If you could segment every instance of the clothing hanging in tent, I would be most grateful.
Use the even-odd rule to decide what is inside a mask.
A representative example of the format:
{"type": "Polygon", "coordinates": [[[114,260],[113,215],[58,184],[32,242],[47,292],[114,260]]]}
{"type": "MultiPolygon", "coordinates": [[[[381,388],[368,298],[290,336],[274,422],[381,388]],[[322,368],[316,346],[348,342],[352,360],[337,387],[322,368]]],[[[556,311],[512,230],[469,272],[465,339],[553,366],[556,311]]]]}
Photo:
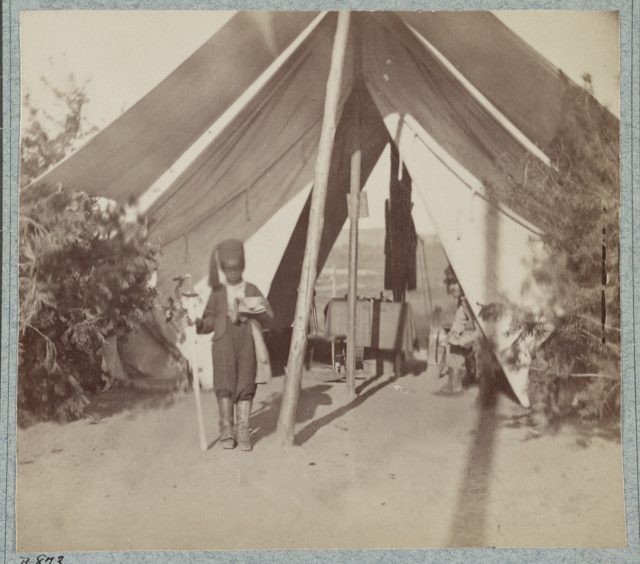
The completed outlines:
{"type": "Polygon", "coordinates": [[[393,291],[394,301],[404,301],[406,292],[416,289],[417,284],[417,266],[416,262],[417,240],[417,235],[411,211],[412,209],[411,194],[412,188],[409,173],[400,161],[397,150],[392,146],[391,153],[390,196],[385,202],[385,224],[386,228],[385,239],[385,289],[393,291]]]}

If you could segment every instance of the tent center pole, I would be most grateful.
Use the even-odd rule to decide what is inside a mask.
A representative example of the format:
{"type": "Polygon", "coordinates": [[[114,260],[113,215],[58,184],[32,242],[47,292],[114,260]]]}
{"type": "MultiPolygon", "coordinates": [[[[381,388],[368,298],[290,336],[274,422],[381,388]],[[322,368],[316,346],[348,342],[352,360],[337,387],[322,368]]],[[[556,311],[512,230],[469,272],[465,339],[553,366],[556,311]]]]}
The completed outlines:
{"type": "Polygon", "coordinates": [[[313,299],[313,291],[317,276],[317,264],[324,222],[324,213],[331,160],[338,117],[338,112],[350,20],[350,12],[341,10],[338,14],[325,97],[324,112],[315,169],[306,244],[298,292],[289,354],[277,430],[280,442],[284,446],[294,445],[295,418],[300,391],[309,320],[313,299]]]}

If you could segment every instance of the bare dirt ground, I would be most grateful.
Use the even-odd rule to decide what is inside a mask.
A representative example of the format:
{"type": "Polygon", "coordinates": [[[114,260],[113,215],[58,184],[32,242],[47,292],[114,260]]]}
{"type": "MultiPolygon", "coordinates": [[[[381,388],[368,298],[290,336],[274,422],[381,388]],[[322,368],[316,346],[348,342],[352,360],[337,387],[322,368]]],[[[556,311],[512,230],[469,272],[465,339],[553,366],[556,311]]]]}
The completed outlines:
{"type": "Polygon", "coordinates": [[[454,400],[433,395],[441,384],[432,370],[395,379],[387,375],[358,381],[360,396],[349,402],[344,383],[328,381],[332,372],[318,368],[304,375],[295,447],[282,449],[275,434],[283,377],[259,387],[252,417],[255,446],[253,453],[222,450],[217,443],[217,415],[213,393],[203,394],[210,450],[199,452],[193,396],[117,390],[96,396],[91,418],[68,424],[38,424],[18,432],[17,530],[19,551],[280,548],[503,546],[587,546],[592,547],[623,546],[625,541],[621,446],[616,432],[568,427],[551,433],[539,417],[527,414],[502,393],[492,409],[480,409],[477,388],[454,400]]]}

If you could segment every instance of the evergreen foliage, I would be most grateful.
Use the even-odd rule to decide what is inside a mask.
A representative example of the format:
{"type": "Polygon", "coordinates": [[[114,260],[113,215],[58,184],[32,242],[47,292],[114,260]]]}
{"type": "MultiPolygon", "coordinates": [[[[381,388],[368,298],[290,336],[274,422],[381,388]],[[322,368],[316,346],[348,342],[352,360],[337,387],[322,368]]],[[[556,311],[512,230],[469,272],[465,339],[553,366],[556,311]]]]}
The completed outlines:
{"type": "MultiPolygon", "coordinates": [[[[550,289],[554,300],[545,305],[555,327],[537,355],[531,372],[530,391],[533,399],[541,403],[552,418],[576,417],[589,420],[620,416],[620,372],[619,187],[619,122],[593,98],[590,76],[583,75],[584,85],[580,87],[566,80],[561,123],[556,137],[546,151],[552,162],[552,168],[532,158],[522,165],[520,178],[506,174],[503,183],[488,186],[489,192],[541,228],[548,258],[534,266],[533,278],[550,289]]],[[[521,330],[523,335],[540,336],[546,331],[529,311],[515,311],[515,330],[521,330]]],[[[488,317],[499,315],[508,304],[490,304],[482,314],[488,317]]]]}

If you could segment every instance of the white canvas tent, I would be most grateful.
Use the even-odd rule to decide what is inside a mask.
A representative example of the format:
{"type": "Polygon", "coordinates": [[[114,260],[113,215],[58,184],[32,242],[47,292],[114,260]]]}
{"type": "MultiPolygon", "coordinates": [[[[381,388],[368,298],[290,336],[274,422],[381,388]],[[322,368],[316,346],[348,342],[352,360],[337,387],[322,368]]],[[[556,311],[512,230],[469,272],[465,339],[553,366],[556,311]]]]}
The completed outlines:
{"type": "MultiPolygon", "coordinates": [[[[127,112],[39,180],[122,201],[136,199],[152,220],[152,235],[163,248],[158,278],[160,293],[171,294],[173,277],[190,271],[203,295],[205,291],[210,251],[224,237],[248,239],[248,265],[268,253],[271,267],[256,273],[275,310],[277,328],[292,324],[309,216],[309,193],[313,180],[336,17],[335,13],[238,13],[205,44],[127,112]],[[284,205],[290,206],[283,238],[275,245],[268,222],[284,205]]],[[[531,278],[531,264],[539,250],[540,233],[522,217],[484,195],[486,182],[500,182],[505,171],[514,173],[529,155],[548,163],[544,151],[555,136],[560,115],[563,86],[557,70],[488,12],[354,13],[353,23],[361,42],[361,67],[356,74],[353,46],[354,34],[350,34],[340,97],[340,115],[333,152],[319,261],[322,265],[347,217],[346,197],[349,187],[349,145],[355,104],[360,104],[363,184],[388,141],[395,143],[414,183],[414,190],[424,200],[439,238],[476,315],[481,305],[505,299],[516,305],[535,306],[540,296],[531,278]]],[[[519,399],[526,404],[526,363],[510,364],[504,354],[515,337],[505,331],[507,322],[493,325],[480,320],[483,331],[495,341],[496,352],[519,399]]]]}

